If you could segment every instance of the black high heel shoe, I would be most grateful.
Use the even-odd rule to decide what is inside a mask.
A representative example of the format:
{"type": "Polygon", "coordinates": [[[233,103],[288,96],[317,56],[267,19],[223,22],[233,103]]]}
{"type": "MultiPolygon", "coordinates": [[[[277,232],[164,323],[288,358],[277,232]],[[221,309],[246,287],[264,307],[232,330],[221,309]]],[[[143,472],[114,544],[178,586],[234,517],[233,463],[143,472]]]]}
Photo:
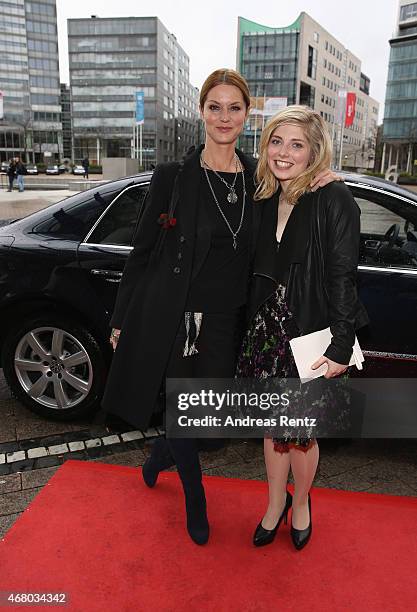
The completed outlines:
{"type": "Polygon", "coordinates": [[[265,529],[262,525],[262,520],[258,525],[255,531],[253,538],[253,544],[256,546],[263,546],[273,542],[279,527],[283,519],[286,525],[287,524],[288,512],[292,504],[292,496],[287,490],[286,496],[286,500],[283,512],[279,518],[277,523],[275,527],[271,530],[265,529]]]}
{"type": "Polygon", "coordinates": [[[310,539],[312,532],[311,504],[310,494],[308,494],[308,504],[310,517],[310,521],[308,527],[302,530],[295,529],[291,524],[291,535],[292,541],[296,549],[300,550],[305,547],[310,539]]]}

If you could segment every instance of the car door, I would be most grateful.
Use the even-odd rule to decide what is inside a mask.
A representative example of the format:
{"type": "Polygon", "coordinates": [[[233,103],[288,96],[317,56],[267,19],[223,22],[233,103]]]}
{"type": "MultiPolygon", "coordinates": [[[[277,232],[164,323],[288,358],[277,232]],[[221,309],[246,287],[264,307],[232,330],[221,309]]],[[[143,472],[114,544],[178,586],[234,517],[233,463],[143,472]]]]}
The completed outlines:
{"type": "Polygon", "coordinates": [[[103,304],[110,318],[114,306],[118,287],[126,260],[132,248],[132,240],[135,229],[150,182],[127,186],[113,201],[96,223],[78,248],[79,265],[88,278],[87,282],[89,287],[103,304]]]}
{"type": "Polygon", "coordinates": [[[398,376],[405,366],[412,374],[417,375],[417,327],[416,323],[417,301],[417,204],[403,196],[371,187],[349,184],[355,199],[361,210],[361,244],[358,280],[360,297],[367,310],[370,321],[369,325],[358,333],[359,340],[368,357],[368,361],[376,370],[387,366],[387,376],[398,376]]]}

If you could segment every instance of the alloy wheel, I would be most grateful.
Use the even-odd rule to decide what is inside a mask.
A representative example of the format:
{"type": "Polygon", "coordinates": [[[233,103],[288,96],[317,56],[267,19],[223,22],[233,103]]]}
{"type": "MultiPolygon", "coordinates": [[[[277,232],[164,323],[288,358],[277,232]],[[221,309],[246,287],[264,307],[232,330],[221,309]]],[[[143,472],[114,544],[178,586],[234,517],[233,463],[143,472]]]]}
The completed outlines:
{"type": "Polygon", "coordinates": [[[40,327],[29,331],[23,336],[16,347],[14,363],[16,375],[24,391],[35,401],[44,406],[58,410],[64,410],[74,407],[86,398],[91,388],[93,380],[93,370],[90,358],[87,351],[80,341],[71,334],[64,330],[56,327],[40,327]]]}

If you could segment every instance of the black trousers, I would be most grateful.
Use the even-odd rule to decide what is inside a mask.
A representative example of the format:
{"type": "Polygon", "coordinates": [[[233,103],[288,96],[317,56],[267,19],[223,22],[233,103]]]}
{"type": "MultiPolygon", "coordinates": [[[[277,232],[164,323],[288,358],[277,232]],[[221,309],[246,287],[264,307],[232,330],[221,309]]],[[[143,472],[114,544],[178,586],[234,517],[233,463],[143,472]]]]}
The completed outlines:
{"type": "MultiPolygon", "coordinates": [[[[186,332],[184,319],[180,325],[171,354],[166,373],[166,378],[234,378],[236,362],[244,331],[244,310],[240,308],[228,313],[204,313],[199,336],[195,344],[199,354],[183,357],[183,352],[186,339],[186,332]]],[[[198,452],[202,450],[216,450],[224,446],[226,441],[222,439],[194,439],[166,438],[170,453],[175,461],[183,485],[191,480],[196,484],[201,481],[201,470],[198,452]]]]}

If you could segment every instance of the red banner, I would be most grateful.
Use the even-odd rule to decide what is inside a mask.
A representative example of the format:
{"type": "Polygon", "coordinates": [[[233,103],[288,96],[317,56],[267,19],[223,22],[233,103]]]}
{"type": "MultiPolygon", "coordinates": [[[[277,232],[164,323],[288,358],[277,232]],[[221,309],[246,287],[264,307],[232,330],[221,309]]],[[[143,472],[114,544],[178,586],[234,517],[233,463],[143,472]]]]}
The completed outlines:
{"type": "Polygon", "coordinates": [[[356,94],[352,92],[347,92],[346,104],[345,127],[349,127],[349,126],[353,125],[355,115],[356,95],[356,94]]]}

